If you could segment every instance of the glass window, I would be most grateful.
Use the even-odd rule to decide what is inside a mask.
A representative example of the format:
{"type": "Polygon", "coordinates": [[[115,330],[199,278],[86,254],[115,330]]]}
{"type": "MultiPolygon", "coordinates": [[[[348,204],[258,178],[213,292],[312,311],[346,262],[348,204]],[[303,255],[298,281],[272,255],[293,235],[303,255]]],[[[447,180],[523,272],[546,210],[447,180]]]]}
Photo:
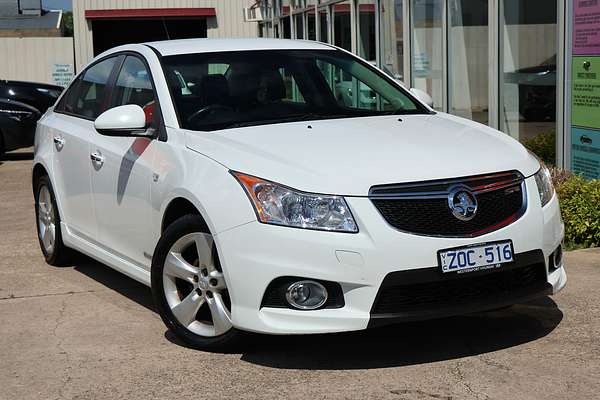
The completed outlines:
{"type": "Polygon", "coordinates": [[[443,49],[442,45],[443,37],[443,4],[445,0],[411,0],[411,16],[413,41],[412,56],[412,65],[413,87],[423,90],[431,96],[436,109],[443,109],[443,49]]]}
{"type": "Polygon", "coordinates": [[[350,1],[345,1],[341,3],[337,3],[332,6],[333,14],[334,43],[335,45],[351,52],[352,46],[351,7],[350,1]]]}
{"type": "Polygon", "coordinates": [[[64,111],[76,115],[91,119],[97,118],[102,112],[106,110],[106,86],[111,73],[118,57],[113,57],[104,60],[92,66],[85,71],[80,79],[78,84],[71,94],[71,90],[67,94],[68,100],[65,104],[64,111]]]}
{"type": "Polygon", "coordinates": [[[282,31],[283,37],[283,38],[287,39],[291,39],[291,34],[290,17],[289,16],[284,18],[280,19],[280,23],[282,31]]]}
{"type": "Polygon", "coordinates": [[[185,129],[207,131],[237,127],[307,120],[360,117],[378,115],[428,113],[425,109],[410,98],[405,91],[364,63],[345,53],[333,50],[272,50],[268,51],[247,51],[169,56],[164,58],[165,73],[181,123],[185,129]],[[224,73],[206,74],[215,65],[228,65],[224,73]],[[180,80],[193,84],[191,94],[183,94],[180,80]]]}
{"type": "Polygon", "coordinates": [[[448,50],[449,64],[449,112],[453,114],[485,124],[489,123],[489,103],[488,99],[489,89],[489,55],[488,0],[449,0],[450,24],[448,34],[449,46],[448,50]]]}
{"type": "Polygon", "coordinates": [[[358,5],[359,39],[359,56],[373,63],[376,63],[376,0],[360,0],[358,5]]]}
{"type": "Polygon", "coordinates": [[[390,71],[393,77],[398,80],[403,81],[404,77],[404,59],[403,55],[404,49],[403,30],[404,26],[403,21],[403,2],[406,0],[389,0],[382,2],[380,11],[381,15],[381,23],[383,28],[381,32],[382,44],[382,63],[385,68],[390,71]]]}
{"type": "Polygon", "coordinates": [[[79,85],[82,77],[77,78],[79,79],[74,80],[71,84],[66,90],[60,101],[55,108],[56,111],[60,111],[69,113],[73,113],[76,108],[78,92],[79,92],[79,85]]]}
{"type": "Polygon", "coordinates": [[[156,105],[155,95],[149,73],[144,64],[138,57],[128,56],[123,65],[117,79],[112,98],[112,107],[123,105],[134,104],[141,106],[145,113],[147,123],[150,124],[154,121],[154,113],[156,105]]]}
{"type": "Polygon", "coordinates": [[[503,46],[501,50],[501,80],[500,125],[502,130],[522,142],[549,163],[556,164],[556,122],[557,24],[557,0],[503,0],[501,4],[503,9],[501,16],[501,30],[503,46]]]}
{"type": "Polygon", "coordinates": [[[307,16],[307,39],[310,40],[316,40],[316,29],[315,12],[314,8],[312,8],[308,11],[307,16]]]}
{"type": "Polygon", "coordinates": [[[304,31],[303,14],[297,14],[294,16],[295,20],[295,29],[296,39],[303,39],[304,37],[304,31]]]}
{"type": "Polygon", "coordinates": [[[329,35],[328,12],[327,8],[322,8],[318,10],[319,18],[319,39],[321,42],[328,43],[329,41],[329,35]]]}

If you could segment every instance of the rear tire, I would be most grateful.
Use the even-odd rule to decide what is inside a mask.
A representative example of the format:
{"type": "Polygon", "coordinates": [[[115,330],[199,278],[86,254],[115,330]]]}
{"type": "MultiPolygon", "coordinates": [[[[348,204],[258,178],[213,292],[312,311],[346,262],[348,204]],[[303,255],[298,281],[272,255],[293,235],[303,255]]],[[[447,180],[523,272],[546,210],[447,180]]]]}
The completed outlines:
{"type": "Polygon", "coordinates": [[[197,215],[187,215],[178,219],[167,228],[158,243],[152,260],[151,281],[153,297],[159,313],[166,326],[179,338],[192,348],[211,351],[231,351],[239,344],[244,332],[235,329],[231,323],[231,304],[227,287],[214,242],[201,217],[197,215]]]}
{"type": "Polygon", "coordinates": [[[62,266],[68,264],[72,259],[72,251],[65,246],[62,239],[61,221],[55,197],[51,183],[47,175],[42,175],[35,183],[35,200],[36,222],[39,243],[43,254],[47,263],[54,266],[62,266]]]}

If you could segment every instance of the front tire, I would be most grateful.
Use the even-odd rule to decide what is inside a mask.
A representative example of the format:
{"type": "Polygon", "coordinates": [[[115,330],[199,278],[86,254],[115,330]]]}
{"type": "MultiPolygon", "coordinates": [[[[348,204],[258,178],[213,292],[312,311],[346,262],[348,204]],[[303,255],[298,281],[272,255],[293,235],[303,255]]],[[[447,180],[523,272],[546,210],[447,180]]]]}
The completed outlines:
{"type": "Polygon", "coordinates": [[[162,320],[173,333],[191,347],[202,350],[219,351],[231,350],[241,339],[242,333],[233,327],[231,320],[231,304],[227,286],[214,243],[212,235],[208,233],[202,218],[197,215],[188,215],[178,219],[167,228],[159,241],[152,261],[151,278],[153,297],[162,320]]]}
{"type": "Polygon", "coordinates": [[[62,239],[61,224],[61,220],[52,186],[47,175],[43,175],[37,181],[35,185],[35,199],[36,221],[39,243],[43,254],[47,263],[54,266],[61,266],[67,264],[72,258],[72,253],[64,244],[62,239]]]}

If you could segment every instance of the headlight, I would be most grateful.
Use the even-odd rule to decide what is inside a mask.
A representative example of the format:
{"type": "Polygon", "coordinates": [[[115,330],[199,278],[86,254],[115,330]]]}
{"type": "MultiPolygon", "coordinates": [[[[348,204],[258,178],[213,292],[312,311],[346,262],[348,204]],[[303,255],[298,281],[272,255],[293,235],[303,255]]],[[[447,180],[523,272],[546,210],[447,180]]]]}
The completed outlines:
{"type": "Polygon", "coordinates": [[[259,221],[263,223],[301,228],[354,233],[358,232],[357,226],[346,202],[343,197],[305,193],[268,181],[252,176],[236,172],[232,172],[243,187],[248,195],[254,207],[259,221]]]}
{"type": "Polygon", "coordinates": [[[535,180],[537,185],[542,207],[546,205],[552,198],[554,194],[554,187],[552,181],[551,175],[549,170],[543,163],[541,168],[535,175],[535,180]]]}

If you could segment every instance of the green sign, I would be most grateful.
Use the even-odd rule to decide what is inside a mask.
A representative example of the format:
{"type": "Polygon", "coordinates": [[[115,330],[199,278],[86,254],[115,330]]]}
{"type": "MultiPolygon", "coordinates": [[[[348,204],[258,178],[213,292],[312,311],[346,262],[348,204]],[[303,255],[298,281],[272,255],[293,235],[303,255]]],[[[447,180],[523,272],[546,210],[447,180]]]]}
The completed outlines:
{"type": "Polygon", "coordinates": [[[600,56],[574,56],[572,68],[573,75],[572,98],[572,125],[579,127],[600,128],[600,56]]]}

